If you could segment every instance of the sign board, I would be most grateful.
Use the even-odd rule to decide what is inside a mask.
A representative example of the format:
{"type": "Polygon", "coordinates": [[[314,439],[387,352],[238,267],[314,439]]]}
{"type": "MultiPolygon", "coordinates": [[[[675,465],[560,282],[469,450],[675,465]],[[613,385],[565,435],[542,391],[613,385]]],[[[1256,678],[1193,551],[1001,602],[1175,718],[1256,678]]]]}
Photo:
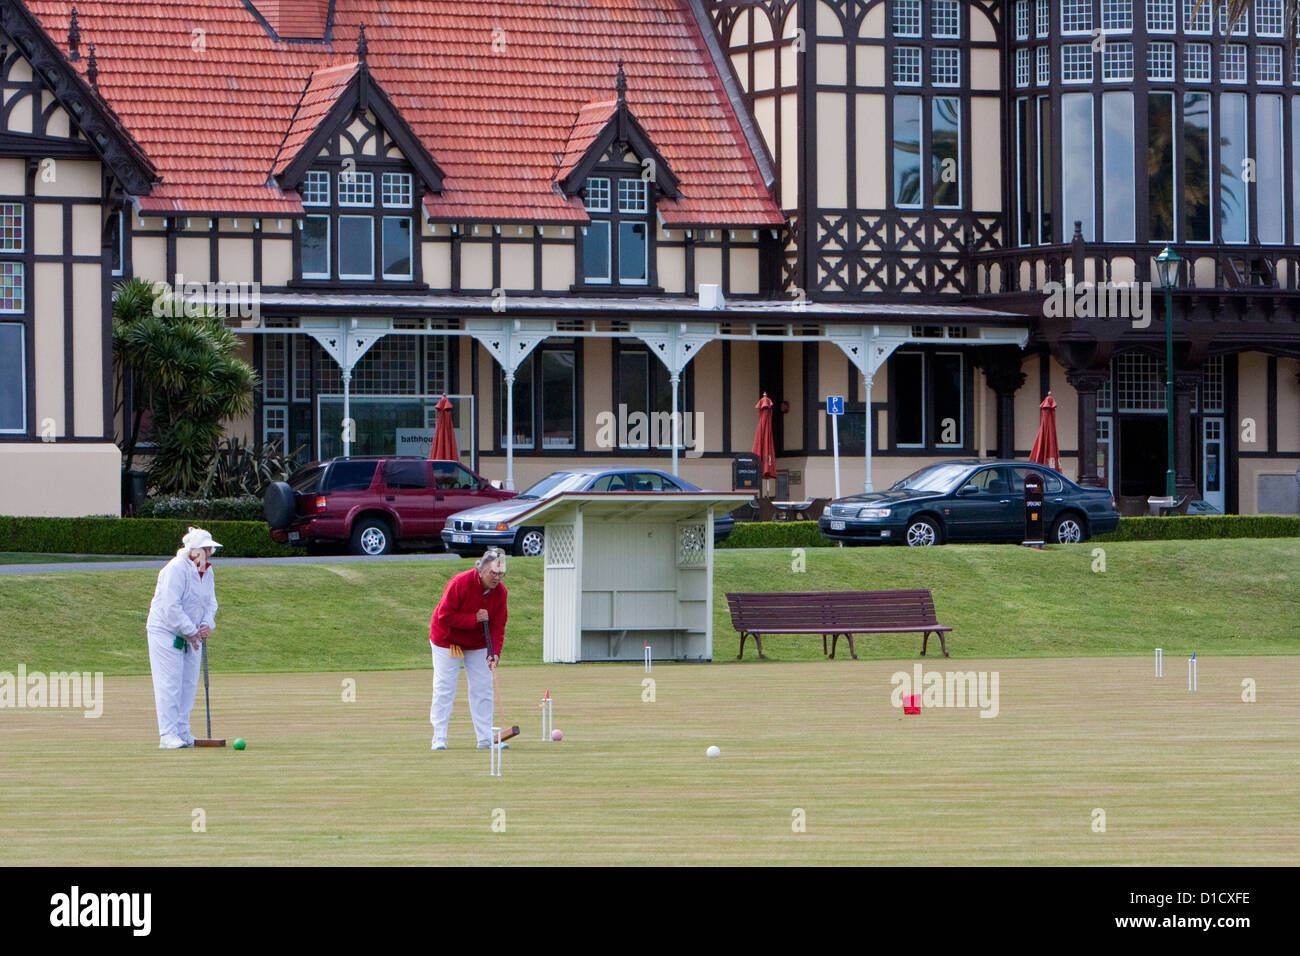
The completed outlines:
{"type": "Polygon", "coordinates": [[[827,414],[833,416],[839,416],[844,414],[844,396],[828,396],[826,401],[827,403],[827,414]]]}
{"type": "Polygon", "coordinates": [[[396,455],[403,456],[415,456],[428,458],[432,448],[435,432],[435,428],[396,428],[396,455]]]}
{"type": "Polygon", "coordinates": [[[759,490],[759,471],[757,458],[751,457],[739,457],[733,460],[733,490],[759,490]]]}
{"type": "Polygon", "coordinates": [[[1044,533],[1043,482],[1038,473],[1030,470],[1024,481],[1025,507],[1025,538],[1022,544],[1040,547],[1044,542],[1044,533]]]}

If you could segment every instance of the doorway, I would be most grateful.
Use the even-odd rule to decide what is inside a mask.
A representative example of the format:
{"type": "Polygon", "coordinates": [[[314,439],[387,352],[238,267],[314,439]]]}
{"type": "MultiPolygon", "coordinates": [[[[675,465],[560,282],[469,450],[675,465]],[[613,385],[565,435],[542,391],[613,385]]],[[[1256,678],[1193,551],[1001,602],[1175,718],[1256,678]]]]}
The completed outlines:
{"type": "Polygon", "coordinates": [[[1164,494],[1167,459],[1167,421],[1165,416],[1125,416],[1120,419],[1119,492],[1120,496],[1158,496],[1164,494]]]}

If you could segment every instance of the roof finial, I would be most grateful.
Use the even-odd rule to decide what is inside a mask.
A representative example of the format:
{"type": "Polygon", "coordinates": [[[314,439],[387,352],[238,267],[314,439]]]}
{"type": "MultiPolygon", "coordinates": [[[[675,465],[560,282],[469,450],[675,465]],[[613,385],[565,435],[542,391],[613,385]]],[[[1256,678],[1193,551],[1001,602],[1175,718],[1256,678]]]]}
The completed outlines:
{"type": "Polygon", "coordinates": [[[70,12],[70,21],[68,35],[69,52],[68,59],[72,62],[76,62],[80,60],[79,46],[80,34],[77,11],[74,5],[70,12]]]}
{"type": "Polygon", "coordinates": [[[362,65],[366,64],[368,44],[365,32],[365,24],[361,22],[359,30],[356,47],[356,53],[359,60],[362,65]]]}
{"type": "Polygon", "coordinates": [[[618,104],[620,108],[626,107],[626,91],[627,85],[621,56],[618,62],[618,69],[616,81],[616,87],[618,98],[618,104]]]}
{"type": "Polygon", "coordinates": [[[91,86],[97,89],[98,66],[95,51],[95,46],[92,42],[89,46],[89,57],[87,65],[86,77],[91,86]]]}

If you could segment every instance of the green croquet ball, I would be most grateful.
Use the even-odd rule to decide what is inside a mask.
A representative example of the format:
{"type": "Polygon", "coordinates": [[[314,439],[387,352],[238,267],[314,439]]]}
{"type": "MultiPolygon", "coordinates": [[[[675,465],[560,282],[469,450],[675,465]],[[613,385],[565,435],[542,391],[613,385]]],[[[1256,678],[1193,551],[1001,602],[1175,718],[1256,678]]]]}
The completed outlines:
{"type": "Polygon", "coordinates": [[[237,738],[233,743],[233,748],[237,750],[244,750],[246,746],[245,741],[241,738],[237,738]]]}

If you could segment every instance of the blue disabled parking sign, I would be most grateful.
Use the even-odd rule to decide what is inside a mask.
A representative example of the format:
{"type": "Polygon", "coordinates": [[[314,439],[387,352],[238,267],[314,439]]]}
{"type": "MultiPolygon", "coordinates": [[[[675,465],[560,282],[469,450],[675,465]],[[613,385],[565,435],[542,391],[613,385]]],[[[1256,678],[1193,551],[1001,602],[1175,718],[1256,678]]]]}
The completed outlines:
{"type": "Polygon", "coordinates": [[[844,396],[827,396],[827,414],[833,416],[844,415],[844,396]]]}

